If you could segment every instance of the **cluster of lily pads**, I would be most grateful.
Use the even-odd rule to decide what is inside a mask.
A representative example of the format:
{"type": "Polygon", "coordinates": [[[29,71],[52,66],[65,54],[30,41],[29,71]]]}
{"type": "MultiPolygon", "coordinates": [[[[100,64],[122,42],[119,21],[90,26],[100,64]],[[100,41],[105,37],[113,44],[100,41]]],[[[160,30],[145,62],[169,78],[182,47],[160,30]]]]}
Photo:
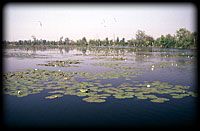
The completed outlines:
{"type": "Polygon", "coordinates": [[[38,64],[36,65],[42,66],[46,66],[59,67],[69,67],[71,63],[72,64],[77,64],[81,63],[77,60],[69,60],[61,61],[57,60],[55,61],[46,61],[49,63],[45,64],[38,64]]]}
{"type": "Polygon", "coordinates": [[[125,83],[115,86],[110,83],[103,84],[102,79],[117,79],[120,77],[132,76],[134,77],[139,74],[136,72],[127,72],[129,71],[118,72],[113,71],[101,73],[79,72],[66,71],[66,72],[50,70],[34,69],[29,69],[25,70],[13,72],[10,72],[4,75],[3,90],[4,94],[15,95],[19,97],[29,96],[27,95],[39,93],[44,90],[47,90],[49,95],[44,98],[49,99],[53,99],[61,97],[65,95],[73,95],[81,97],[83,101],[89,102],[93,102],[98,103],[106,101],[107,97],[113,97],[117,99],[135,98],[140,99],[145,99],[151,101],[149,102],[162,103],[171,99],[182,98],[188,96],[197,97],[197,94],[191,91],[189,86],[175,85],[171,85],[167,83],[162,83],[158,81],[149,82],[147,81],[133,81],[132,82],[130,78],[130,83],[125,83]],[[114,73],[119,75],[115,75],[113,78],[114,73]]]}
{"type": "Polygon", "coordinates": [[[8,53],[10,54],[6,53],[5,52],[5,56],[16,57],[23,57],[32,56],[34,54],[22,53],[8,53]]]}
{"type": "MultiPolygon", "coordinates": [[[[97,63],[93,63],[90,65],[97,66],[102,66],[114,69],[129,70],[151,70],[155,69],[168,68],[178,68],[190,70],[193,68],[189,66],[180,65],[175,62],[154,62],[156,63],[151,62],[154,64],[150,64],[145,66],[133,66],[132,64],[123,62],[124,63],[120,62],[116,62],[114,63],[108,62],[101,62],[97,63]]],[[[192,64],[195,62],[191,62],[188,64],[192,64]]]]}

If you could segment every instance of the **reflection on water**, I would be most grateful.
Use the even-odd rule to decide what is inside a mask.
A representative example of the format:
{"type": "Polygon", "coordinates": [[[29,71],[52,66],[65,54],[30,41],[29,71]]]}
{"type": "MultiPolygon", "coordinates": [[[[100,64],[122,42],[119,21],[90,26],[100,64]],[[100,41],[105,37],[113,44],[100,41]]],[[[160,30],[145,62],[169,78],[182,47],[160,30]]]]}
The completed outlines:
{"type": "MultiPolygon", "coordinates": [[[[195,67],[196,61],[196,52],[193,50],[168,49],[152,48],[127,48],[117,47],[119,48],[113,47],[85,47],[69,46],[56,48],[52,48],[44,46],[38,47],[23,47],[23,46],[19,48],[5,49],[4,50],[4,59],[8,65],[12,58],[12,62],[13,62],[20,59],[22,63],[23,62],[32,60],[34,61],[38,61],[37,63],[33,64],[31,68],[35,68],[34,64],[35,65],[38,64],[42,64],[46,63],[42,61],[46,60],[44,61],[51,60],[57,60],[75,59],[82,60],[84,61],[82,65],[93,62],[91,58],[92,57],[97,57],[92,59],[98,61],[102,60],[106,62],[110,62],[112,61],[107,61],[109,57],[123,58],[125,61],[125,63],[133,63],[137,66],[145,66],[150,64],[151,65],[155,63],[162,62],[168,62],[168,64],[172,64],[172,66],[176,66],[181,67],[187,66],[188,68],[195,67]]],[[[16,66],[16,70],[18,69],[17,65],[14,66],[16,66]]]]}
{"type": "MultiPolygon", "coordinates": [[[[99,55],[103,55],[107,56],[112,55],[119,56],[141,56],[141,55],[148,58],[149,57],[158,56],[166,58],[177,57],[193,58],[196,57],[196,53],[195,50],[171,49],[153,48],[140,48],[134,47],[130,48],[118,47],[85,47],[71,46],[59,47],[57,48],[41,46],[39,47],[25,47],[21,46],[23,47],[18,47],[15,49],[9,49],[9,51],[19,53],[23,52],[25,53],[34,54],[38,54],[42,52],[56,51],[58,50],[60,54],[60,55],[67,54],[70,52],[80,53],[84,55],[88,54],[95,55],[93,54],[99,55]]],[[[5,54],[7,49],[5,50],[5,54]]]]}

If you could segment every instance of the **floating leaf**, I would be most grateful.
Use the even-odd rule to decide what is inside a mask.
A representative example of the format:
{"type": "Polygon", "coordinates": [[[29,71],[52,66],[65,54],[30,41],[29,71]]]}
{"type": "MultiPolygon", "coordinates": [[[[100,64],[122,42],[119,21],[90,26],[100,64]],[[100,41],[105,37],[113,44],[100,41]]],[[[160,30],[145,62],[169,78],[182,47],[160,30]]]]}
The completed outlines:
{"type": "Polygon", "coordinates": [[[93,96],[89,96],[91,97],[84,98],[81,100],[88,102],[92,102],[99,103],[107,101],[104,99],[100,99],[99,97],[93,96]]]}
{"type": "Polygon", "coordinates": [[[56,94],[54,95],[53,95],[45,97],[47,99],[54,99],[60,97],[62,97],[64,95],[56,94]]]}
{"type": "MultiPolygon", "coordinates": [[[[101,79],[116,79],[120,78],[124,79],[137,75],[142,75],[138,72],[126,71],[118,71],[114,70],[106,71],[102,73],[92,72],[76,72],[68,71],[62,72],[64,71],[53,70],[30,69],[26,70],[19,71],[11,72],[4,74],[3,85],[4,83],[3,91],[5,94],[14,95],[18,97],[23,97],[32,94],[40,93],[43,90],[51,90],[47,93],[54,93],[58,95],[48,96],[47,99],[51,99],[56,98],[61,96],[59,95],[73,95],[82,97],[86,97],[89,99],[84,99],[85,101],[100,102],[105,102],[106,97],[112,96],[117,99],[121,99],[132,98],[140,99],[149,100],[153,102],[164,102],[168,100],[167,98],[158,98],[156,94],[159,94],[159,96],[171,95],[171,99],[176,98],[182,98],[188,96],[197,97],[197,93],[190,91],[189,92],[190,86],[176,85],[171,85],[165,82],[153,81],[154,82],[146,81],[129,81],[125,83],[121,83],[119,86],[114,86],[110,83],[103,84],[104,80],[101,79]]],[[[112,64],[116,67],[122,64],[118,63],[112,64]]]]}
{"type": "Polygon", "coordinates": [[[65,91],[61,90],[57,90],[48,92],[49,93],[65,93],[65,91]]]}
{"type": "Polygon", "coordinates": [[[158,98],[156,99],[150,100],[151,102],[160,103],[164,103],[165,101],[169,101],[169,99],[165,98],[158,98]]]}

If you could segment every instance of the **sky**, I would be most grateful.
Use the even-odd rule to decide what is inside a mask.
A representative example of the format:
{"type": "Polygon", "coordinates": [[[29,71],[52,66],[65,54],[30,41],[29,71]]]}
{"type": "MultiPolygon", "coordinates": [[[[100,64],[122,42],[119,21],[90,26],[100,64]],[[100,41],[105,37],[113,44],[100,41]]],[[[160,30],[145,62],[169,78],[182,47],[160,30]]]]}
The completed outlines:
{"type": "Polygon", "coordinates": [[[193,4],[189,3],[177,3],[179,4],[171,3],[154,4],[152,3],[138,3],[102,4],[89,4],[53,3],[34,3],[22,4],[10,3],[5,5],[3,9],[3,40],[11,41],[26,40],[33,40],[31,36],[35,36],[37,39],[54,40],[56,41],[60,39],[60,37],[66,38],[67,37],[71,40],[77,40],[86,37],[87,40],[92,39],[99,39],[103,40],[107,37],[110,39],[116,39],[118,36],[120,39],[125,38],[125,40],[129,40],[136,37],[135,36],[138,30],[146,31],[144,33],[151,36],[155,39],[163,35],[169,34],[174,35],[178,29],[185,28],[191,32],[197,31],[196,26],[197,9],[193,4]]]}

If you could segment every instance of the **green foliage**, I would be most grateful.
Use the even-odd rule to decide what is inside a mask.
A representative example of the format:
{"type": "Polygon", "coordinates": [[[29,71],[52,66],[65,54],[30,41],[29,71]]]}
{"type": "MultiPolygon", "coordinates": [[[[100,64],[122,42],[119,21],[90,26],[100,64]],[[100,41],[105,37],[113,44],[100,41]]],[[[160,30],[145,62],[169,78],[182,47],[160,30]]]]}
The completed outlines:
{"type": "Polygon", "coordinates": [[[136,45],[140,47],[145,44],[145,36],[146,36],[144,31],[138,30],[136,34],[136,45]]]}
{"type": "Polygon", "coordinates": [[[49,95],[44,98],[49,99],[53,99],[62,97],[66,95],[74,95],[79,97],[83,97],[82,100],[86,102],[90,102],[99,103],[106,102],[107,97],[112,97],[118,99],[132,99],[147,100],[151,102],[158,103],[162,103],[170,100],[171,99],[180,99],[184,97],[197,97],[197,93],[190,91],[190,86],[180,85],[171,85],[165,82],[156,81],[150,82],[152,81],[134,81],[137,83],[130,83],[131,79],[130,78],[129,83],[121,83],[120,85],[116,86],[110,83],[100,83],[104,79],[117,79],[121,77],[131,77],[131,75],[136,73],[129,71],[113,71],[101,73],[80,72],[76,72],[66,71],[65,72],[54,70],[30,69],[26,69],[28,70],[24,70],[13,72],[9,72],[4,74],[3,85],[4,83],[3,89],[3,93],[10,95],[13,95],[19,97],[23,97],[39,93],[44,90],[48,90],[47,91],[49,95]],[[170,96],[166,98],[159,97],[161,96],[165,97],[166,95],[170,96]],[[82,79],[84,81],[78,81],[78,79],[82,79]],[[94,80],[93,82],[90,80],[94,80]]]}
{"type": "Polygon", "coordinates": [[[168,34],[165,36],[161,35],[161,37],[157,38],[155,42],[155,46],[157,47],[172,48],[178,48],[191,49],[195,49],[196,47],[197,40],[197,36],[196,32],[191,33],[191,32],[184,28],[180,28],[180,29],[176,31],[176,35],[172,36],[169,34],[168,34]]]}
{"type": "Polygon", "coordinates": [[[150,36],[145,34],[145,31],[139,30],[136,33],[135,37],[136,39],[127,40],[127,42],[125,42],[125,38],[120,39],[118,36],[116,40],[109,40],[109,38],[107,36],[105,39],[101,40],[100,39],[94,40],[96,39],[89,40],[87,41],[86,37],[83,37],[83,38],[76,41],[70,40],[69,38],[65,38],[63,42],[61,38],[59,41],[55,41],[37,40],[35,36],[31,37],[34,39],[33,41],[29,40],[23,40],[25,41],[20,40],[17,42],[15,42],[3,41],[4,45],[12,46],[13,45],[18,45],[16,46],[25,45],[70,45],[89,46],[89,45],[94,46],[125,46],[144,47],[152,47],[171,48],[177,48],[192,49],[196,49],[197,41],[197,33],[195,32],[191,32],[184,28],[180,28],[180,29],[176,31],[176,35],[167,34],[166,36],[162,35],[154,40],[154,38],[150,36]]]}

